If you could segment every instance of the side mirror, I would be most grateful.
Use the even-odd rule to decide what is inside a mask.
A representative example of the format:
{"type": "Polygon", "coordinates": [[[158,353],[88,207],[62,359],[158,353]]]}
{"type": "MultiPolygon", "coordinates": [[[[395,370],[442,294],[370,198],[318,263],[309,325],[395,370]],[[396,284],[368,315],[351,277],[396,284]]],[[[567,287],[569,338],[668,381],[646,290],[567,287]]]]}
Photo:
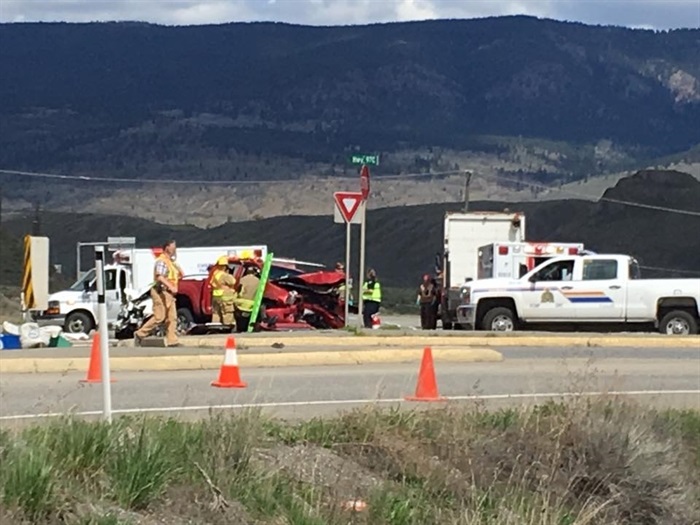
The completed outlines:
{"type": "Polygon", "coordinates": [[[84,287],[83,285],[84,291],[84,292],[89,293],[90,291],[90,283],[87,279],[85,282],[84,280],[84,287]]]}
{"type": "Polygon", "coordinates": [[[531,283],[535,283],[537,282],[537,278],[536,275],[531,275],[528,279],[529,282],[531,283]]]}

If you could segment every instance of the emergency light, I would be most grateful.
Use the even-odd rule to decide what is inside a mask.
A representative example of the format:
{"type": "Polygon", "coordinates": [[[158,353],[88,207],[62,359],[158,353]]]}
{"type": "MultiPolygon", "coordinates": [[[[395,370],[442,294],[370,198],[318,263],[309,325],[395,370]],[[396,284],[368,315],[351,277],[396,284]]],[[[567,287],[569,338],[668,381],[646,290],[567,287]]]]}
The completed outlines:
{"type": "Polygon", "coordinates": [[[509,251],[508,247],[506,246],[499,246],[499,250],[498,251],[499,255],[507,255],[509,251]]]}

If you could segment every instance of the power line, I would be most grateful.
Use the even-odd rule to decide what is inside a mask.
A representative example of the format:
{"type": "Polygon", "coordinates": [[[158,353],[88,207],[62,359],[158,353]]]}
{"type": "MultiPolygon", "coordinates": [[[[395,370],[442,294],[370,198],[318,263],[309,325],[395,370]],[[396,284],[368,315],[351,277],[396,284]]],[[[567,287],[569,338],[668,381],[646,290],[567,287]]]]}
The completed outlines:
{"type": "MultiPolygon", "coordinates": [[[[58,180],[74,180],[87,182],[141,184],[212,185],[242,185],[275,184],[286,182],[299,182],[299,179],[285,179],[231,180],[220,181],[214,180],[170,179],[138,179],[111,177],[102,177],[79,175],[73,175],[0,169],[0,174],[20,176],[30,178],[42,178],[58,180]]],[[[439,177],[464,173],[463,169],[437,172],[423,172],[377,176],[374,181],[429,177],[439,177]]],[[[319,177],[310,182],[324,181],[329,182],[340,180],[357,180],[358,176],[339,176],[335,177],[319,177]]]]}
{"type": "Polygon", "coordinates": [[[678,273],[692,275],[700,275],[700,271],[683,270],[679,269],[663,268],[650,266],[646,266],[640,265],[639,268],[647,270],[659,271],[673,273],[678,273]]]}
{"type": "Polygon", "coordinates": [[[666,212],[700,217],[700,212],[647,204],[621,200],[602,196],[597,199],[583,193],[561,188],[553,187],[538,183],[520,181],[516,179],[500,175],[481,175],[486,178],[493,178],[520,184],[524,186],[556,191],[588,200],[594,200],[647,209],[666,212]]]}
{"type": "MultiPolygon", "coordinates": [[[[287,182],[299,182],[299,179],[288,179],[228,180],[224,181],[179,179],[135,179],[112,177],[100,177],[80,175],[72,175],[0,169],[0,174],[13,175],[31,178],[44,178],[62,180],[75,180],[87,182],[136,184],[149,184],[217,186],[240,185],[275,184],[287,182]]],[[[534,182],[526,182],[510,177],[495,174],[491,175],[480,173],[482,177],[506,181],[524,186],[558,192],[587,200],[600,201],[658,211],[700,217],[700,212],[628,201],[601,196],[597,199],[581,192],[549,186],[534,182]]],[[[449,170],[437,172],[420,172],[378,176],[374,180],[378,183],[389,180],[399,180],[417,178],[430,178],[464,174],[466,170],[449,170]]],[[[344,180],[356,180],[358,176],[340,176],[336,177],[318,177],[312,182],[330,182],[344,180]]]]}

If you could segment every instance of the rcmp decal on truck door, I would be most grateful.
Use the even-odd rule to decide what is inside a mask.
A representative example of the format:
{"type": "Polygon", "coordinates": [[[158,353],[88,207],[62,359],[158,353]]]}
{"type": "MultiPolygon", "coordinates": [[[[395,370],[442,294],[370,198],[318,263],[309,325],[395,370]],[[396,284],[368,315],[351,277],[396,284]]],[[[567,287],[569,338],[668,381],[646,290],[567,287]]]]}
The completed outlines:
{"type": "Polygon", "coordinates": [[[613,303],[613,300],[601,291],[562,291],[561,293],[572,303],[613,303]]]}

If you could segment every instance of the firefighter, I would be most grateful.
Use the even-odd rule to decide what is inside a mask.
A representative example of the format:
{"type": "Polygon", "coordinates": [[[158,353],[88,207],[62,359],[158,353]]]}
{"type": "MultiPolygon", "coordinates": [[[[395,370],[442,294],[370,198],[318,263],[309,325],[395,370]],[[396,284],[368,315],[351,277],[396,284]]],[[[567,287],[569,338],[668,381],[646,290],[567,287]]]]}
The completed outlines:
{"type": "MultiPolygon", "coordinates": [[[[346,283],[344,280],[338,287],[338,291],[339,303],[344,306],[345,301],[346,287],[346,283]]],[[[335,266],[335,272],[340,273],[345,273],[345,267],[341,262],[337,262],[335,266]]]]}
{"type": "Polygon", "coordinates": [[[177,311],[176,300],[179,280],[185,275],[175,261],[176,255],[176,241],[168,240],[163,246],[163,251],[155,261],[154,270],[154,281],[150,293],[153,303],[153,314],[134,335],[135,345],[140,346],[143,339],[149,336],[157,326],[164,324],[166,335],[166,347],[180,346],[177,337],[177,311]]]}
{"type": "Polygon", "coordinates": [[[210,280],[212,291],[212,322],[235,327],[234,308],[234,303],[236,296],[236,282],[234,277],[227,271],[229,262],[228,257],[224,255],[218,258],[210,280]]]}
{"type": "Polygon", "coordinates": [[[421,329],[428,330],[435,330],[437,325],[438,291],[437,282],[428,274],[423,275],[423,281],[419,287],[417,298],[417,303],[420,307],[421,329]]]}
{"type": "Polygon", "coordinates": [[[372,317],[379,312],[382,298],[381,285],[377,279],[377,275],[375,269],[370,269],[367,273],[367,278],[362,287],[363,313],[363,322],[365,328],[372,328],[372,317]]]}
{"type": "MultiPolygon", "coordinates": [[[[260,284],[260,269],[256,266],[250,266],[245,269],[244,275],[240,278],[237,288],[237,295],[234,302],[236,313],[236,324],[238,332],[246,332],[251,321],[251,316],[254,305],[254,301],[257,290],[260,284]]],[[[268,317],[264,305],[261,301],[258,318],[269,326],[274,325],[277,320],[277,316],[268,317]]]]}

